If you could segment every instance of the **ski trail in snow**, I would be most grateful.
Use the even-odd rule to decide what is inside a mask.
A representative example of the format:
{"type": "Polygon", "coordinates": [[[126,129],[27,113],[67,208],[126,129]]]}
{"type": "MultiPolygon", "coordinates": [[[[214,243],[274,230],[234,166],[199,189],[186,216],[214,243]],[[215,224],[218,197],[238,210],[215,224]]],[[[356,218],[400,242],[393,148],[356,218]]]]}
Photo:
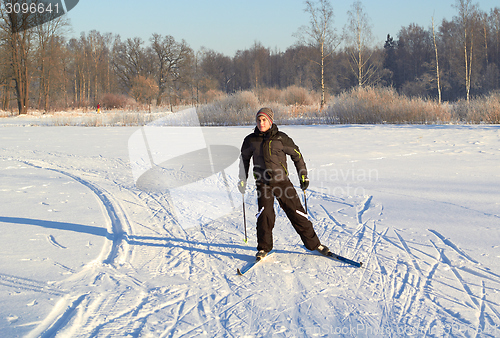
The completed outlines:
{"type": "Polygon", "coordinates": [[[16,289],[21,290],[27,290],[41,293],[45,293],[57,296],[64,296],[67,292],[66,290],[62,290],[58,288],[52,287],[46,283],[42,282],[32,279],[24,278],[0,273],[0,284],[16,289]]]}
{"type": "MultiPolygon", "coordinates": [[[[374,256],[378,267],[378,270],[381,274],[380,278],[383,279],[383,275],[385,275],[385,268],[382,267],[376,257],[376,248],[379,243],[383,237],[387,234],[389,228],[387,228],[380,233],[376,232],[375,222],[374,224],[371,248],[368,251],[368,255],[362,259],[363,263],[364,270],[360,277],[358,284],[358,291],[361,286],[362,282],[364,278],[365,271],[366,271],[372,256],[374,256]]],[[[376,272],[372,271],[372,274],[376,272]]],[[[385,289],[385,284],[383,286],[385,289]]]]}
{"type": "Polygon", "coordinates": [[[480,270],[478,271],[475,270],[466,266],[460,266],[459,269],[470,274],[480,278],[489,280],[493,282],[499,282],[500,280],[500,275],[494,273],[483,268],[479,267],[475,267],[475,269],[480,270]]]}
{"type": "Polygon", "coordinates": [[[109,221],[109,227],[108,231],[112,234],[112,245],[107,256],[103,262],[106,264],[111,264],[117,260],[119,255],[123,256],[118,260],[123,262],[127,260],[126,256],[128,252],[127,248],[120,249],[121,246],[125,245],[124,239],[126,239],[127,233],[131,228],[127,216],[124,214],[123,209],[110,193],[103,188],[61,169],[49,167],[49,165],[40,161],[24,161],[20,161],[35,168],[43,169],[56,172],[69,177],[88,188],[92,191],[101,203],[105,211],[105,214],[109,221]]]}
{"type": "MultiPolygon", "coordinates": [[[[54,168],[53,166],[41,161],[21,161],[22,163],[39,169],[43,169],[59,173],[68,177],[90,189],[92,192],[101,203],[102,209],[108,220],[108,232],[112,234],[111,245],[104,246],[99,259],[101,259],[103,264],[122,264],[128,260],[131,253],[126,240],[131,228],[128,217],[119,203],[107,190],[82,178],[68,172],[60,168],[54,168]]],[[[84,299],[88,297],[90,303],[95,300],[95,296],[91,294],[87,293],[82,296],[74,295],[77,300],[68,305],[67,310],[60,306],[56,306],[52,312],[32,333],[36,335],[47,337],[52,336],[66,325],[76,309],[81,306],[84,299]]],[[[67,282],[78,280],[80,276],[85,277],[87,269],[94,270],[92,262],[87,268],[69,278],[67,282]]],[[[48,239],[50,243],[59,248],[65,248],[57,242],[53,236],[49,236],[48,239]]],[[[66,302],[69,299],[67,295],[66,302]]]]}
{"type": "Polygon", "coordinates": [[[364,224],[358,224],[358,225],[354,232],[351,234],[349,236],[344,242],[342,242],[340,247],[339,254],[345,254],[344,248],[349,246],[349,243],[353,240],[355,236],[358,236],[358,244],[364,232],[365,226],[364,224]]]}
{"type": "Polygon", "coordinates": [[[443,243],[451,248],[459,254],[468,260],[476,264],[478,264],[479,263],[464,252],[451,241],[437,231],[432,229],[428,229],[428,231],[435,235],[436,237],[440,239],[443,243]]]}
{"type": "Polygon", "coordinates": [[[487,305],[491,312],[496,316],[497,320],[499,320],[500,322],[500,313],[494,306],[498,304],[493,304],[487,303],[487,305]]]}
{"type": "Polygon", "coordinates": [[[320,205],[330,220],[334,223],[335,227],[331,229],[332,231],[335,230],[336,227],[342,228],[342,225],[328,212],[324,206],[325,205],[320,205]]]}
{"type": "Polygon", "coordinates": [[[481,296],[478,306],[479,304],[479,309],[477,321],[478,322],[478,326],[476,327],[476,331],[480,332],[484,332],[485,330],[485,320],[486,322],[485,313],[485,306],[486,301],[485,300],[486,298],[485,283],[486,282],[482,281],[481,286],[482,286],[481,291],[481,296]]]}
{"type": "MultiPolygon", "coordinates": [[[[333,242],[339,241],[341,243],[340,250],[342,247],[342,234],[346,234],[351,235],[345,229],[345,225],[340,223],[327,209],[323,204],[320,204],[321,209],[322,209],[330,221],[333,222],[334,226],[333,228],[330,228],[327,224],[324,229],[322,237],[319,238],[324,239],[323,235],[327,233],[334,234],[337,229],[341,230],[336,233],[336,237],[331,240],[333,242]]],[[[328,243],[331,245],[334,243],[328,243]]],[[[333,247],[330,249],[334,249],[333,247]]]]}
{"type": "Polygon", "coordinates": [[[40,326],[36,329],[26,336],[26,338],[33,338],[37,337],[44,338],[55,337],[58,332],[65,327],[65,326],[74,316],[77,308],[84,300],[89,294],[84,294],[72,300],[69,296],[62,298],[56,305],[54,309],[44,321],[48,327],[46,329],[40,330],[40,326]]]}
{"type": "Polygon", "coordinates": [[[412,263],[418,273],[422,275],[422,271],[415,258],[411,251],[406,242],[400,234],[394,229],[393,228],[394,233],[395,233],[404,249],[412,263]]]}
{"type": "Polygon", "coordinates": [[[327,202],[331,202],[349,207],[350,208],[354,207],[354,205],[350,203],[346,202],[346,200],[342,198],[330,195],[325,193],[319,192],[311,188],[308,188],[309,193],[310,191],[310,196],[311,198],[315,198],[321,201],[327,202]]]}
{"type": "Polygon", "coordinates": [[[472,303],[466,302],[465,301],[465,305],[469,306],[470,308],[477,309],[479,305],[475,295],[474,295],[469,287],[461,275],[453,265],[452,263],[443,251],[438,249],[434,242],[431,242],[439,253],[440,255],[441,261],[449,267],[458,282],[472,303]]]}
{"type": "Polygon", "coordinates": [[[371,201],[373,197],[374,196],[368,196],[361,205],[357,207],[357,220],[359,224],[362,224],[363,222],[363,214],[369,209],[371,201]]]}

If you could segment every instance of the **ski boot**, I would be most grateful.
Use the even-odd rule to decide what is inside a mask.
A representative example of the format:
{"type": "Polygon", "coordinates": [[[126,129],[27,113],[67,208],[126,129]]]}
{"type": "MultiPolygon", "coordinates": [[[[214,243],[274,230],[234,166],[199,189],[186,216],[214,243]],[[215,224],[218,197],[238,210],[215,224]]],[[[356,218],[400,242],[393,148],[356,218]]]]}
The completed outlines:
{"type": "Polygon", "coordinates": [[[328,247],[325,246],[320,244],[318,248],[316,250],[322,254],[326,256],[329,256],[330,255],[330,251],[328,247]]]}
{"type": "Polygon", "coordinates": [[[267,256],[268,252],[267,252],[263,250],[259,250],[256,255],[256,260],[258,261],[262,259],[267,256]]]}

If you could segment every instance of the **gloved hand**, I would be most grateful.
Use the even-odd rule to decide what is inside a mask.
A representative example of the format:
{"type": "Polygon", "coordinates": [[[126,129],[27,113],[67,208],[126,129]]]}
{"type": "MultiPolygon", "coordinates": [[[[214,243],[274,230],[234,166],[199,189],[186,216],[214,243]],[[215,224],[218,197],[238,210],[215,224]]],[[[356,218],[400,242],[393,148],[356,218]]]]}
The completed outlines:
{"type": "Polygon", "coordinates": [[[300,186],[302,190],[306,190],[308,188],[309,184],[309,180],[306,175],[301,175],[300,180],[300,186]]]}
{"type": "Polygon", "coordinates": [[[246,188],[246,181],[242,180],[241,179],[238,183],[238,189],[242,195],[243,193],[244,195],[246,188]]]}

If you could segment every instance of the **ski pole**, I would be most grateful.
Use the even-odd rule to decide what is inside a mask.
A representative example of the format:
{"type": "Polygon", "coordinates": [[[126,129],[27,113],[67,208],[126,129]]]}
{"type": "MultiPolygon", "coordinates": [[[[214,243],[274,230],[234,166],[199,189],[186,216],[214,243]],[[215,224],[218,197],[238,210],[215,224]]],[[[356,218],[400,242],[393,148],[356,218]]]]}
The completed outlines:
{"type": "Polygon", "coordinates": [[[243,213],[244,229],[245,237],[244,242],[247,243],[248,239],[247,240],[247,235],[246,218],[245,205],[244,194],[242,194],[242,196],[243,204],[242,202],[243,208],[243,213]]]}
{"type": "Polygon", "coordinates": [[[306,194],[305,190],[303,190],[304,198],[305,210],[306,214],[308,213],[307,208],[307,201],[306,194]]]}

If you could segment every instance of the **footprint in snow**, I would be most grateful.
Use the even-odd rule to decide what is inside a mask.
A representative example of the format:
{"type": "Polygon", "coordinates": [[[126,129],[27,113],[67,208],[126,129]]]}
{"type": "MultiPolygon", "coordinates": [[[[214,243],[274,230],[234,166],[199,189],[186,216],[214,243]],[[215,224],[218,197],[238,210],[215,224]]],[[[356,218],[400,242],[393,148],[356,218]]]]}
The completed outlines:
{"type": "Polygon", "coordinates": [[[66,249],[66,247],[60,244],[55,240],[54,236],[50,235],[47,238],[49,242],[50,243],[56,247],[63,249],[66,249]]]}

